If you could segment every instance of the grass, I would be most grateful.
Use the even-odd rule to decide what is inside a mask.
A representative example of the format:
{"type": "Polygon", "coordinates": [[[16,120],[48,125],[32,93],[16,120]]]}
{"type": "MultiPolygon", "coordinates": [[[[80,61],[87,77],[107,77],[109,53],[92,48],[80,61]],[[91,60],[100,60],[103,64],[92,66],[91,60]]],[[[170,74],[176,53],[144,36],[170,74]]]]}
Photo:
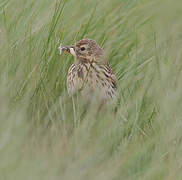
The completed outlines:
{"type": "Polygon", "coordinates": [[[181,132],[182,124],[182,95],[181,91],[182,85],[182,60],[181,44],[182,40],[181,3],[176,0],[111,0],[79,0],[64,0],[60,1],[42,0],[37,1],[31,0],[0,0],[0,80],[1,84],[0,93],[0,119],[1,123],[0,130],[0,173],[1,179],[32,179],[91,180],[127,180],[141,180],[182,179],[182,136],[181,132]],[[59,44],[72,44],[84,37],[94,39],[104,48],[109,61],[118,79],[118,90],[120,101],[117,114],[108,110],[96,116],[94,108],[90,109],[83,118],[81,115],[84,109],[78,100],[73,101],[68,98],[66,87],[66,77],[68,69],[73,60],[71,56],[59,55],[58,48],[59,44]]]}

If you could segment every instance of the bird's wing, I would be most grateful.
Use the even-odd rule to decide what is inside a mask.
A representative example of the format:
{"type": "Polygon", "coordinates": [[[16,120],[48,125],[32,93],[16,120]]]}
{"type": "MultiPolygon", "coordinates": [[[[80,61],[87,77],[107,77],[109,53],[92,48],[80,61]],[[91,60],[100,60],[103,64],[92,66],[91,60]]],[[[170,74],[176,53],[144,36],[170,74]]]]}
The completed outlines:
{"type": "Polygon", "coordinates": [[[117,78],[113,72],[108,62],[106,65],[107,71],[111,79],[112,84],[114,89],[118,88],[117,87],[117,78]]]}

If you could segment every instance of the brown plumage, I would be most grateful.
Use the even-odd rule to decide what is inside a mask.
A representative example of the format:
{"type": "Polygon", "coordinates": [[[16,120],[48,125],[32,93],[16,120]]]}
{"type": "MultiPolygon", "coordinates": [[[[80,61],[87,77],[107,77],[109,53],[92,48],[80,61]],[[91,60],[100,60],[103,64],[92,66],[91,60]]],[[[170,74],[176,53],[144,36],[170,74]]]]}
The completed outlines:
{"type": "Polygon", "coordinates": [[[109,65],[105,58],[104,54],[104,50],[96,43],[96,41],[88,39],[82,39],[77,43],[73,46],[65,46],[60,48],[65,52],[71,53],[75,58],[75,60],[68,70],[67,83],[68,94],[71,96],[79,92],[86,99],[91,99],[96,96],[97,100],[108,101],[112,100],[116,95],[117,84],[117,80],[115,75],[113,74],[112,70],[109,65]]]}

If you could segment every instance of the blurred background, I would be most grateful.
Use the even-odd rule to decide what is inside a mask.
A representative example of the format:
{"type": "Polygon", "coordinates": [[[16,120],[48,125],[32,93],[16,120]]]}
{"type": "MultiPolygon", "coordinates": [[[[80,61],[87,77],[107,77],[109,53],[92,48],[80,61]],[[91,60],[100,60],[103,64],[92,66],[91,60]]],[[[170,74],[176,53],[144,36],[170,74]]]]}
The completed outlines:
{"type": "Polygon", "coordinates": [[[0,0],[0,125],[0,179],[7,180],[11,179],[18,180],[24,179],[47,180],[123,180],[161,180],[182,179],[182,63],[182,5],[181,0],[67,0],[0,0]],[[68,98],[66,87],[66,79],[68,68],[74,61],[73,57],[66,55],[59,55],[58,47],[61,43],[67,45],[73,44],[83,38],[95,39],[104,49],[109,62],[118,79],[118,89],[119,99],[118,110],[115,114],[111,109],[96,115],[94,108],[90,108],[83,117],[84,107],[78,100],[73,101],[68,98]]]}

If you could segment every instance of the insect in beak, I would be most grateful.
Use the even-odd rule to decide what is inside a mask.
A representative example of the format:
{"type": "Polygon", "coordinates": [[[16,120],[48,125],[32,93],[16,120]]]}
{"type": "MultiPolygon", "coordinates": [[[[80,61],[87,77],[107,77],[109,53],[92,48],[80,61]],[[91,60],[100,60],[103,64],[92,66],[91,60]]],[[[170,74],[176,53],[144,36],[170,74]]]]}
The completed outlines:
{"type": "Polygon", "coordinates": [[[75,47],[73,46],[64,46],[60,45],[59,48],[60,55],[62,52],[73,54],[71,55],[76,56],[75,49],[75,47]]]}

